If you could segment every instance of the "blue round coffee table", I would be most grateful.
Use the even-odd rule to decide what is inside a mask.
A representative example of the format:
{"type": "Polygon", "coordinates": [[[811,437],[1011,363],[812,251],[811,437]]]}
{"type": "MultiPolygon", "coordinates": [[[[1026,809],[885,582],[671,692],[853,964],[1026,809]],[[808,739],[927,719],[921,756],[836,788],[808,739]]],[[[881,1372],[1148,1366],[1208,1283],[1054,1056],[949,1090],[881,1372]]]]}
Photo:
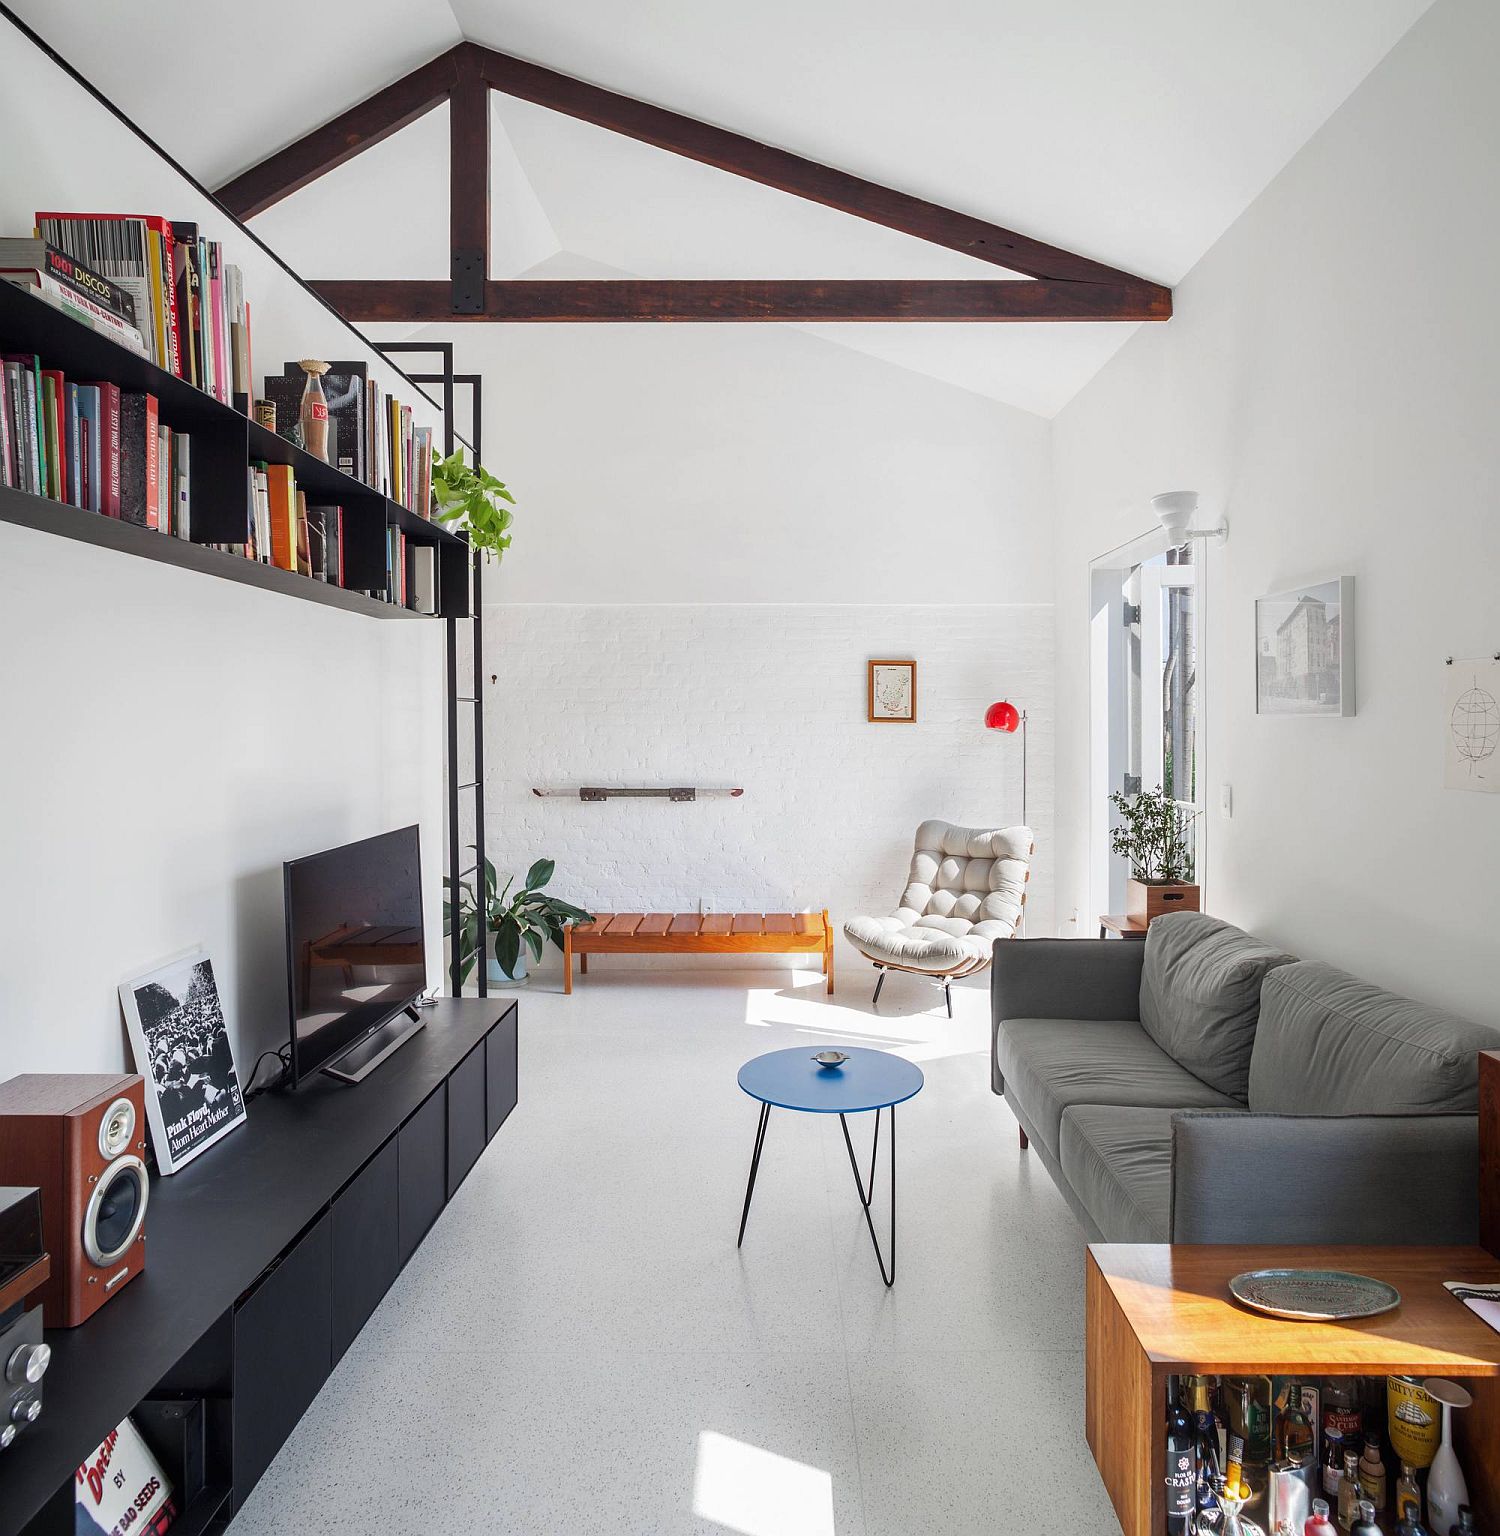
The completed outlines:
{"type": "Polygon", "coordinates": [[[895,1106],[913,1097],[925,1085],[922,1071],[912,1063],[882,1050],[851,1048],[837,1067],[822,1066],[813,1059],[817,1049],[808,1045],[767,1053],[746,1062],[737,1075],[740,1088],[762,1104],[739,1231],[738,1245],[742,1245],[771,1108],[776,1107],[799,1112],[838,1115],[866,1222],[886,1287],[894,1283],[896,1252],[895,1165],[895,1106]],[[882,1255],[871,1212],[882,1109],[889,1113],[890,1217],[890,1271],[882,1255]],[[847,1115],[873,1111],[876,1115],[868,1182],[862,1177],[848,1128],[847,1115]]]}

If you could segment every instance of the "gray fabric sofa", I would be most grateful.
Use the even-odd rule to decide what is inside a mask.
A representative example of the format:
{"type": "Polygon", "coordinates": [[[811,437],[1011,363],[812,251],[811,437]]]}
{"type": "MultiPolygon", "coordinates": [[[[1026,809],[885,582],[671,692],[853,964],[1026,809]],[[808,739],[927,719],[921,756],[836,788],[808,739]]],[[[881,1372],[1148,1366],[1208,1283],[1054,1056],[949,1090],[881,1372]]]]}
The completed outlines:
{"type": "Polygon", "coordinates": [[[992,976],[993,1081],[1091,1239],[1127,1242],[1471,1243],[1477,1240],[1477,1052],[1500,1047],[1500,1032],[1371,987],[1324,963],[1300,962],[1209,916],[1183,912],[1154,920],[1146,941],[1036,940],[997,943],[992,976]]]}

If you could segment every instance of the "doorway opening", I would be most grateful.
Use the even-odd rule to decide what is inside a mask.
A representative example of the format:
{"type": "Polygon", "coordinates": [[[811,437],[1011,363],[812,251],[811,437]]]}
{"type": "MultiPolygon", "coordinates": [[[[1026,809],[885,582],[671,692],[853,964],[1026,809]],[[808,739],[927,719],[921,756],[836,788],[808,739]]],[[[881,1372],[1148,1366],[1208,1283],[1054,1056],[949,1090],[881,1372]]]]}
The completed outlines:
{"type": "Polygon", "coordinates": [[[1129,865],[1110,850],[1109,834],[1120,818],[1108,801],[1114,791],[1129,796],[1143,789],[1163,788],[1193,820],[1190,879],[1204,883],[1205,705],[1204,629],[1206,573],[1201,551],[1191,541],[1174,547],[1159,529],[1090,563],[1090,899],[1096,914],[1124,912],[1129,865]]]}

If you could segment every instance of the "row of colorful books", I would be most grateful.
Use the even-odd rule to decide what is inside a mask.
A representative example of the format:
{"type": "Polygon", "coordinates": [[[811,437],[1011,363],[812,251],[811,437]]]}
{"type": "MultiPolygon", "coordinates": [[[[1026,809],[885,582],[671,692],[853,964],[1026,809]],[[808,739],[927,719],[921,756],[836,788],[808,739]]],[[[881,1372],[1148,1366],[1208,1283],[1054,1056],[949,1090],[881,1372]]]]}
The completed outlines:
{"type": "Polygon", "coordinates": [[[70,381],[60,370],[46,369],[36,354],[0,354],[0,484],[188,539],[191,527],[190,438],[159,421],[158,403],[153,394],[125,391],[111,381],[70,381]]]}
{"type": "Polygon", "coordinates": [[[141,356],[148,355],[131,294],[40,238],[0,238],[0,279],[25,290],[141,356]]]}
{"type": "Polygon", "coordinates": [[[437,615],[437,551],[434,545],[413,542],[397,528],[387,528],[386,601],[429,615],[437,615]]]}
{"type": "Polygon", "coordinates": [[[248,412],[251,377],[250,312],[240,268],[226,261],[220,242],[208,239],[194,222],[169,220],[157,215],[37,212],[33,244],[45,249],[25,251],[23,241],[0,242],[10,248],[0,261],[13,279],[25,281],[49,300],[67,308],[67,292],[77,287],[64,278],[56,257],[83,269],[95,287],[93,302],[139,333],[141,351],[154,363],[226,403],[248,412]]]}
{"type": "MultiPolygon", "coordinates": [[[[221,550],[347,589],[346,516],[343,506],[310,504],[291,467],[256,460],[247,470],[246,538],[242,541],[212,545],[221,550]]],[[[385,581],[379,587],[363,590],[368,596],[430,614],[437,614],[437,550],[431,545],[411,544],[398,528],[387,528],[385,581]]]]}
{"type": "Polygon", "coordinates": [[[341,587],[345,586],[344,509],[337,505],[309,505],[306,493],[298,486],[293,468],[257,460],[247,468],[245,539],[239,542],[214,544],[216,548],[341,587]]]}
{"type": "MultiPolygon", "coordinates": [[[[411,408],[383,390],[362,361],[333,361],[320,377],[328,408],[328,462],[397,503],[425,517],[430,517],[434,444],[433,429],[414,425],[411,408]]],[[[298,362],[286,362],[282,374],[265,376],[263,402],[257,402],[257,413],[262,422],[289,440],[301,444],[300,415],[307,375],[298,362]]]]}

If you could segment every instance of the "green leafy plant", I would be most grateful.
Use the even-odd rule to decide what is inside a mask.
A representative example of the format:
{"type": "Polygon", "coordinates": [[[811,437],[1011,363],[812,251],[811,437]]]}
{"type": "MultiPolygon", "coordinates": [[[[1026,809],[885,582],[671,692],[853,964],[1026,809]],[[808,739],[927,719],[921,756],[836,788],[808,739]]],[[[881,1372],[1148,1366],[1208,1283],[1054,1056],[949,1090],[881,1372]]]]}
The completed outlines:
{"type": "Polygon", "coordinates": [[[1193,872],[1193,853],[1190,833],[1198,812],[1185,809],[1160,786],[1152,790],[1142,790],[1128,797],[1117,791],[1108,797],[1122,820],[1110,832],[1111,851],[1129,860],[1134,879],[1149,883],[1191,881],[1193,872]]]}
{"type": "MultiPolygon", "coordinates": [[[[457,916],[461,983],[467,979],[477,961],[484,957],[487,935],[494,933],[496,958],[504,972],[513,977],[523,942],[538,962],[548,939],[562,949],[564,929],[572,924],[592,922],[592,914],[542,892],[554,874],[555,861],[540,858],[531,867],[517,888],[514,876],[499,890],[494,864],[484,859],[482,892],[469,878],[461,878],[457,916]]],[[[455,919],[452,900],[444,899],[444,934],[452,935],[455,919]]],[[[480,873],[477,866],[464,874],[471,877],[480,873]]]]}
{"type": "Polygon", "coordinates": [[[444,522],[459,521],[468,534],[471,547],[492,555],[498,560],[511,543],[509,531],[513,518],[514,498],[504,484],[481,466],[471,468],[464,461],[463,449],[445,458],[435,457],[433,467],[433,493],[436,504],[435,517],[444,522]]]}

